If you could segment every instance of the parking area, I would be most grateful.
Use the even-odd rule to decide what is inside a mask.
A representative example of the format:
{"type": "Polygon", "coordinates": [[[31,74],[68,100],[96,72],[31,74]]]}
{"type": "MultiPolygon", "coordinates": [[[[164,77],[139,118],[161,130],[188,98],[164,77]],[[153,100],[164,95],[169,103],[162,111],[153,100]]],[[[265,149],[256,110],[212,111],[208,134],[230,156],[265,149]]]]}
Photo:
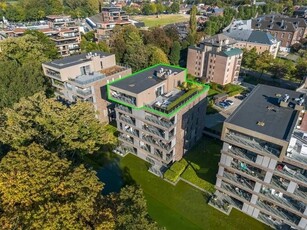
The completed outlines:
{"type": "Polygon", "coordinates": [[[225,116],[225,118],[229,117],[233,112],[241,103],[244,99],[244,97],[243,96],[239,97],[241,96],[237,96],[233,97],[228,97],[226,101],[229,100],[234,103],[231,105],[228,104],[227,106],[223,108],[222,106],[218,105],[214,105],[215,108],[219,111],[220,111],[219,113],[225,116]]]}

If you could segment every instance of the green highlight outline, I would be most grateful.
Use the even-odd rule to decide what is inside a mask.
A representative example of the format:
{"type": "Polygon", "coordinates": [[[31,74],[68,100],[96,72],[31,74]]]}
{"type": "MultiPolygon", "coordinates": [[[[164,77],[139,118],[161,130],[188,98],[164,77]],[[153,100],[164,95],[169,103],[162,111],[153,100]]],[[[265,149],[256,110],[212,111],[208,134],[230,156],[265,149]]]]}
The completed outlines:
{"type": "Polygon", "coordinates": [[[210,86],[206,84],[204,84],[190,80],[187,79],[187,69],[182,67],[167,64],[161,63],[146,68],[126,76],[122,78],[117,79],[111,82],[107,83],[107,92],[108,100],[112,101],[136,110],[144,110],[150,112],[159,116],[163,116],[169,118],[173,116],[177,113],[182,109],[191,103],[202,94],[210,90],[210,86]],[[148,107],[148,106],[144,105],[140,107],[137,107],[128,103],[118,100],[114,98],[110,95],[110,86],[115,83],[119,81],[123,80],[127,78],[132,77],[138,74],[156,67],[158,66],[162,66],[176,68],[183,70],[185,74],[184,79],[185,82],[189,83],[203,87],[203,89],[180,106],[172,111],[171,113],[165,113],[148,107]]]}

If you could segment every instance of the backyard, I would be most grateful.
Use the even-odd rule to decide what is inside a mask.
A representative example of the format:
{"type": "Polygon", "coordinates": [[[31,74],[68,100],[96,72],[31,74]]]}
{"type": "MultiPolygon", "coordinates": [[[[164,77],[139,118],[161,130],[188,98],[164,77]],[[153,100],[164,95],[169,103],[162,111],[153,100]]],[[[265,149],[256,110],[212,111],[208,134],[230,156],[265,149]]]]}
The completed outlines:
{"type": "Polygon", "coordinates": [[[164,26],[164,25],[176,23],[181,22],[185,22],[189,21],[189,15],[179,14],[163,14],[158,16],[156,15],[151,15],[147,16],[143,15],[139,16],[133,16],[132,19],[134,20],[141,21],[145,23],[145,26],[149,27],[164,26]]]}
{"type": "MultiPolygon", "coordinates": [[[[230,215],[228,216],[218,211],[207,204],[208,197],[202,192],[184,182],[180,181],[174,186],[147,171],[148,167],[147,163],[133,155],[129,154],[120,161],[120,165],[125,175],[126,180],[133,181],[141,186],[144,192],[147,201],[149,214],[155,220],[162,226],[164,226],[169,230],[175,229],[173,230],[183,229],[187,230],[192,229],[235,229],[270,229],[270,228],[248,216],[234,209],[232,211],[230,215]]],[[[215,160],[215,156],[210,160],[205,164],[201,162],[200,166],[205,168],[199,173],[203,178],[207,178],[210,184],[214,183],[215,165],[212,169],[210,166],[215,160]]],[[[194,159],[199,159],[202,157],[198,156],[194,159]]]]}

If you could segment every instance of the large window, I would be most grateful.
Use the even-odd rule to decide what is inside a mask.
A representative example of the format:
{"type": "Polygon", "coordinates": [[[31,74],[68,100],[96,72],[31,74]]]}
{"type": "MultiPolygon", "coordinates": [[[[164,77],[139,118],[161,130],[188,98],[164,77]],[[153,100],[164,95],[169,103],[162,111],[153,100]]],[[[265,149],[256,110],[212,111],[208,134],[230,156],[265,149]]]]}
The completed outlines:
{"type": "Polygon", "coordinates": [[[80,67],[81,76],[82,75],[86,75],[90,73],[90,66],[88,65],[86,66],[84,66],[80,67]]]}
{"type": "Polygon", "coordinates": [[[156,95],[157,97],[162,95],[164,93],[163,86],[161,86],[157,88],[156,91],[156,95]]]}

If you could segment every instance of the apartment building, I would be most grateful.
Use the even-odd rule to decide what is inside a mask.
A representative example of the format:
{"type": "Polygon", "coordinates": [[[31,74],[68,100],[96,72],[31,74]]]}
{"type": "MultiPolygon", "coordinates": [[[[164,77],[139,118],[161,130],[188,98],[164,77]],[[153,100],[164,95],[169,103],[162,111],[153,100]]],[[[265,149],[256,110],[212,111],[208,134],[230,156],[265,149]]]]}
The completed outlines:
{"type": "Polygon", "coordinates": [[[42,64],[44,73],[46,77],[50,78],[53,87],[54,87],[56,96],[61,99],[70,103],[76,102],[78,100],[92,102],[97,112],[97,118],[103,122],[108,122],[115,118],[114,109],[114,105],[107,100],[106,84],[117,79],[131,74],[131,68],[130,68],[116,64],[115,55],[98,51],[94,52],[74,55],[42,64]]]}
{"type": "Polygon", "coordinates": [[[225,85],[229,83],[234,83],[238,81],[239,73],[241,65],[242,57],[243,53],[241,49],[235,48],[236,40],[233,39],[223,34],[218,34],[202,41],[199,45],[191,46],[189,47],[188,52],[187,65],[188,73],[203,79],[208,82],[213,82],[217,83],[221,85],[225,85]]]}
{"type": "Polygon", "coordinates": [[[81,39],[81,34],[76,20],[71,19],[71,16],[65,15],[51,15],[46,17],[47,23],[46,25],[28,26],[30,27],[25,26],[12,28],[2,31],[2,33],[6,35],[6,37],[18,37],[23,36],[26,30],[37,30],[43,33],[51,39],[55,44],[58,50],[58,53],[63,57],[68,56],[72,54],[81,53],[80,45],[81,39]]]}
{"type": "Polygon", "coordinates": [[[180,160],[185,153],[201,138],[204,126],[204,118],[206,110],[206,97],[209,87],[198,83],[191,82],[186,80],[186,70],[179,67],[159,64],[148,68],[132,75],[109,84],[108,87],[108,94],[109,100],[113,101],[117,104],[115,108],[116,114],[117,128],[119,132],[119,137],[120,145],[115,151],[120,154],[132,153],[151,164],[150,171],[161,177],[163,169],[169,166],[172,162],[180,160]]]}
{"type": "Polygon", "coordinates": [[[260,30],[267,31],[278,40],[281,41],[280,48],[283,51],[290,51],[290,49],[293,44],[298,42],[307,35],[307,23],[304,18],[292,18],[281,15],[265,15],[267,16],[260,17],[256,19],[252,19],[252,29],[256,30],[260,30]]]}
{"type": "Polygon", "coordinates": [[[243,49],[244,48],[248,50],[255,48],[257,53],[260,54],[266,51],[269,51],[271,55],[275,58],[276,58],[279,49],[280,43],[277,39],[267,32],[255,30],[242,30],[232,29],[224,33],[225,35],[234,39],[238,42],[233,45],[237,48],[243,49]]]}
{"type": "Polygon", "coordinates": [[[305,110],[305,94],[285,89],[264,85],[258,85],[229,118],[225,120],[221,137],[223,144],[216,183],[216,192],[214,197],[210,200],[209,204],[225,212],[229,213],[232,207],[237,209],[267,224],[276,229],[307,229],[307,116],[305,110]]]}
{"type": "Polygon", "coordinates": [[[96,31],[96,37],[98,41],[108,41],[111,35],[113,30],[116,25],[125,25],[132,24],[132,23],[133,22],[129,21],[129,16],[127,15],[125,11],[123,11],[121,7],[115,7],[111,6],[113,7],[102,7],[101,12],[93,16],[86,18],[86,23],[88,28],[96,31]]]}

